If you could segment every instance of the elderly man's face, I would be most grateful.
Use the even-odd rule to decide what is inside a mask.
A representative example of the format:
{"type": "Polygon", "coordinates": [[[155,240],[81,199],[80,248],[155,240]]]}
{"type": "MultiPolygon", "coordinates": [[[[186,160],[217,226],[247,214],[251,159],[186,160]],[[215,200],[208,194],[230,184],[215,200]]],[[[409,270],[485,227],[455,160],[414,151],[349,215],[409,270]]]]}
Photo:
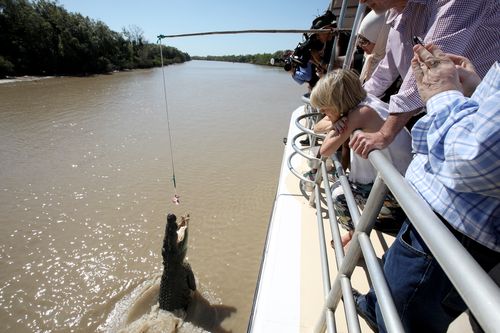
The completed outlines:
{"type": "Polygon", "coordinates": [[[365,4],[372,9],[378,14],[382,13],[387,10],[393,8],[397,9],[398,10],[402,10],[406,4],[407,0],[360,0],[360,4],[361,3],[365,4]]]}

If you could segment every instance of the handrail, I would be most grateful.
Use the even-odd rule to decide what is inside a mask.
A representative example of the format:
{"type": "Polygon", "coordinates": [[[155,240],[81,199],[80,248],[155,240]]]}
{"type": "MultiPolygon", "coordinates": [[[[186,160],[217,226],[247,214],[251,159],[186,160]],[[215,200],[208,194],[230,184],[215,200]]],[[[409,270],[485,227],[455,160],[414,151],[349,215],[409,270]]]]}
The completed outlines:
{"type": "Polygon", "coordinates": [[[295,120],[295,124],[301,131],[305,133],[319,138],[323,139],[327,136],[325,134],[317,133],[316,133],[312,130],[304,126],[300,123],[301,120],[309,118],[316,117],[320,114],[318,113],[310,113],[308,114],[304,114],[300,116],[295,120]]]}
{"type": "MultiPolygon", "coordinates": [[[[343,295],[349,332],[359,332],[357,318],[352,318],[354,313],[349,279],[362,252],[363,253],[388,332],[399,332],[403,331],[400,319],[397,313],[386,281],[368,236],[382,205],[388,187],[444,271],[482,327],[487,332],[493,332],[500,327],[500,289],[440,220],[431,209],[380,151],[376,150],[370,153],[368,159],[379,173],[362,214],[359,214],[348,180],[335,154],[332,158],[341,182],[355,228],[355,232],[348,251],[344,258],[341,248],[339,253],[340,236],[332,228],[332,234],[335,241],[335,251],[339,269],[314,332],[323,332],[325,328],[325,321],[328,309],[335,311],[339,300],[343,295]],[[460,258],[460,266],[455,263],[456,257],[460,258]]],[[[316,188],[313,193],[317,196],[321,195],[318,188],[323,178],[330,220],[336,214],[331,210],[332,200],[329,194],[328,180],[325,164],[326,160],[322,158],[320,167],[322,171],[314,183],[316,188]]],[[[294,141],[300,136],[307,134],[307,130],[297,119],[296,123],[304,131],[295,136],[294,141]]],[[[320,199],[315,197],[316,207],[320,205],[320,199]]],[[[310,115],[303,115],[298,118],[303,119],[310,115]]],[[[300,149],[293,143],[295,151],[300,149]]],[[[320,239],[323,244],[326,240],[320,239]]]]}
{"type": "MultiPolygon", "coordinates": [[[[361,332],[358,319],[356,315],[355,303],[353,298],[350,280],[347,276],[342,276],[340,280],[344,302],[345,313],[349,332],[361,332]]],[[[335,256],[337,267],[341,267],[344,259],[344,252],[341,243],[341,237],[339,227],[333,205],[332,195],[329,190],[325,192],[329,221],[331,232],[334,242],[335,256]]],[[[328,189],[330,188],[327,175],[326,163],[322,163],[321,166],[322,175],[323,175],[324,188],[328,189]]],[[[317,214],[320,214],[320,210],[317,210],[317,214]]],[[[319,207],[319,200],[316,206],[319,207]]],[[[320,243],[325,244],[324,240],[320,243]]],[[[319,239],[325,240],[324,237],[319,239]]]]}
{"type": "MultiPolygon", "coordinates": [[[[437,217],[427,204],[412,188],[380,151],[374,151],[369,154],[369,160],[379,173],[360,218],[349,183],[343,172],[340,163],[334,157],[334,162],[341,182],[355,228],[355,232],[348,252],[343,259],[343,251],[336,246],[336,252],[340,250],[341,254],[337,255],[337,261],[342,258],[338,275],[328,297],[326,307],[334,310],[341,296],[340,285],[340,278],[346,275],[351,276],[353,266],[360,254],[359,250],[361,246],[380,305],[388,331],[402,331],[402,327],[384,278],[376,259],[368,237],[366,233],[369,233],[379,212],[388,186],[398,202],[439,263],[482,327],[487,331],[500,327],[500,290],[486,273],[437,217]],[[454,264],[457,255],[461,261],[461,265],[454,264]]],[[[357,32],[366,7],[361,3],[357,10],[348,47],[344,61],[343,68],[350,68],[352,60],[357,32]]],[[[342,29],[347,1],[343,0],[338,27],[342,29]]],[[[322,317],[318,323],[316,330],[318,332],[323,330],[324,317],[326,312],[322,310],[322,317]]],[[[331,219],[331,197],[327,196],[327,202],[331,219]]],[[[326,175],[323,175],[325,183],[325,192],[329,192],[326,175]]],[[[298,119],[296,124],[305,132],[311,134],[307,129],[301,127],[298,119]]],[[[329,69],[335,56],[332,51],[329,69]]],[[[337,241],[337,233],[332,230],[332,234],[337,241]]],[[[324,159],[320,166],[324,169],[324,159]]],[[[346,312],[349,322],[349,316],[346,312]]]]}
{"type": "MultiPolygon", "coordinates": [[[[318,168],[320,164],[321,160],[313,156],[307,154],[302,151],[310,148],[299,148],[295,143],[298,138],[305,134],[306,133],[300,133],[296,135],[295,135],[293,139],[292,140],[292,146],[294,150],[294,151],[303,157],[308,160],[312,168],[318,168]]],[[[291,161],[291,160],[294,155],[290,156],[289,161],[291,161]]],[[[288,164],[291,165],[291,163],[288,164]]]]}
{"type": "MultiPolygon", "coordinates": [[[[374,256],[373,248],[369,238],[364,236],[371,231],[375,220],[382,206],[384,198],[387,192],[382,180],[377,176],[363,213],[360,215],[356,207],[353,211],[350,208],[351,217],[355,225],[355,232],[349,246],[345,259],[339,268],[337,277],[333,285],[330,293],[326,301],[325,307],[335,309],[341,297],[341,290],[340,279],[344,276],[351,276],[356,266],[362,251],[377,295],[384,295],[380,303],[381,308],[385,318],[390,319],[391,326],[386,328],[391,332],[401,332],[402,327],[398,317],[391,297],[384,297],[390,294],[387,284],[383,276],[382,270],[378,262],[374,256]]],[[[320,332],[324,331],[323,313],[316,326],[315,332],[320,332]]],[[[349,188],[344,188],[346,197],[353,195],[349,188]]]]}

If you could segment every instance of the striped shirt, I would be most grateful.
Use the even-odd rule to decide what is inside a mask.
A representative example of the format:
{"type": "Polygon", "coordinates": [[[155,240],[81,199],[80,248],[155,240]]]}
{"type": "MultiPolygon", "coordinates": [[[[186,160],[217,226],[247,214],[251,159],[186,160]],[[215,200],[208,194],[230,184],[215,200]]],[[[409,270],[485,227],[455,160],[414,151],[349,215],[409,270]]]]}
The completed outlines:
{"type": "Polygon", "coordinates": [[[413,111],[424,106],[418,93],[414,76],[410,70],[413,53],[413,36],[420,36],[426,43],[432,43],[438,46],[445,52],[462,55],[470,59],[474,64],[479,75],[483,77],[494,62],[500,60],[500,0],[408,0],[407,4],[403,11],[398,13],[393,8],[389,11],[387,22],[391,27],[388,38],[386,55],[364,87],[367,92],[377,96],[382,96],[385,91],[395,80],[399,75],[404,79],[398,94],[392,96],[390,101],[389,112],[394,113],[413,111]]]}
{"type": "Polygon", "coordinates": [[[460,91],[447,91],[434,96],[426,102],[427,115],[421,118],[412,129],[413,149],[416,154],[409,166],[405,177],[413,187],[433,209],[447,220],[455,229],[491,249],[500,253],[500,65],[496,62],[471,97],[466,99],[460,91]]]}

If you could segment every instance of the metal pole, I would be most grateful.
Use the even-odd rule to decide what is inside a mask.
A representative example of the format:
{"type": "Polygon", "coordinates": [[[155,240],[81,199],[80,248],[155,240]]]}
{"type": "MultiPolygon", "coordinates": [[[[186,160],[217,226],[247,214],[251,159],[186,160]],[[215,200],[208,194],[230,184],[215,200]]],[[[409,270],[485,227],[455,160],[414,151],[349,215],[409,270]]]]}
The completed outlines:
{"type": "Polygon", "coordinates": [[[241,30],[219,31],[202,32],[190,33],[179,34],[165,35],[157,35],[158,40],[166,38],[191,37],[194,36],[215,35],[236,34],[259,33],[321,33],[327,33],[325,32],[335,33],[343,31],[349,31],[352,29],[345,29],[334,28],[330,29],[257,29],[241,30]]]}
{"type": "Polygon", "coordinates": [[[358,32],[366,7],[366,5],[360,3],[357,9],[356,15],[354,20],[351,34],[343,65],[343,69],[352,67],[351,66],[353,56],[356,45],[355,45],[357,30],[358,32]]]}
{"type": "Polygon", "coordinates": [[[331,226],[331,230],[332,236],[334,240],[334,249],[337,266],[341,265],[344,258],[344,252],[343,248],[341,244],[341,237],[338,225],[336,221],[336,216],[335,211],[333,207],[333,201],[329,183],[327,176],[326,163],[323,162],[321,165],[323,176],[323,184],[325,189],[325,193],[328,212],[328,214],[331,226]]]}
{"type": "MultiPolygon", "coordinates": [[[[339,267],[337,275],[327,299],[325,306],[329,308],[335,308],[339,301],[341,296],[341,280],[342,276],[346,276],[350,277],[355,268],[361,254],[361,249],[358,234],[361,232],[369,233],[370,232],[383,204],[384,199],[387,193],[387,188],[381,179],[378,176],[375,181],[362,214],[360,218],[346,255],[341,266],[339,267]]],[[[325,318],[323,311],[317,323],[315,332],[324,332],[325,318]]],[[[353,218],[356,213],[359,217],[359,212],[351,212],[350,208],[351,218],[353,218]]],[[[345,191],[344,195],[348,195],[345,191]]]]}
{"type": "Polygon", "coordinates": [[[360,216],[358,208],[351,189],[349,181],[347,177],[344,172],[343,168],[336,154],[332,154],[332,160],[336,169],[337,173],[339,177],[339,180],[343,189],[346,201],[354,226],[357,227],[360,216]]]}
{"type": "MultiPolygon", "coordinates": [[[[333,66],[335,62],[336,56],[337,58],[336,51],[339,37],[337,33],[334,38],[334,42],[332,48],[331,56],[330,58],[328,67],[327,72],[330,72],[333,68],[333,66]]],[[[339,15],[337,23],[337,27],[338,29],[342,29],[346,11],[347,9],[348,2],[349,1],[345,0],[342,2],[342,6],[339,15]]],[[[330,10],[333,10],[334,0],[332,0],[330,8],[330,10]]]]}
{"type": "MultiPolygon", "coordinates": [[[[349,271],[352,273],[361,254],[357,235],[356,233],[351,241],[349,249],[344,259],[343,263],[341,267],[339,267],[338,272],[334,281],[328,297],[326,301],[325,307],[331,308],[335,308],[340,300],[341,294],[341,280],[343,276],[350,276],[349,271]]],[[[320,333],[325,331],[325,323],[326,317],[324,311],[321,311],[320,317],[316,324],[314,332],[316,333],[320,333]]]]}
{"type": "Polygon", "coordinates": [[[389,288],[382,269],[369,238],[367,234],[363,232],[358,235],[360,245],[362,249],[364,259],[377,297],[377,301],[379,305],[386,328],[388,332],[404,332],[403,326],[399,317],[389,288]]]}
{"type": "MultiPolygon", "coordinates": [[[[321,215],[321,207],[319,187],[321,187],[317,183],[315,187],[316,201],[316,211],[318,232],[320,251],[321,262],[323,282],[323,291],[326,298],[330,291],[330,281],[329,268],[326,249],[323,223],[321,215]]],[[[326,314],[327,328],[329,333],[335,333],[336,329],[335,320],[333,312],[329,309],[325,307],[326,314]]]]}
{"type": "MultiPolygon", "coordinates": [[[[380,211],[388,191],[388,189],[380,175],[378,175],[373,185],[368,199],[364,209],[362,217],[356,229],[359,230],[358,240],[366,263],[382,314],[387,328],[389,332],[402,332],[403,328],[392,298],[391,294],[381,267],[373,249],[372,245],[368,236],[380,211]]],[[[349,276],[353,273],[351,270],[349,276]]]]}
{"type": "MultiPolygon", "coordinates": [[[[323,159],[321,166],[323,177],[323,183],[325,191],[329,219],[332,236],[334,240],[334,251],[337,264],[337,268],[341,266],[344,258],[344,251],[341,242],[341,237],[333,204],[332,195],[330,190],[326,167],[325,159],[323,159]]],[[[341,280],[341,286],[343,298],[345,314],[347,323],[348,331],[354,333],[361,332],[358,319],[352,292],[352,287],[349,278],[344,276],[341,280]]],[[[334,313],[337,307],[331,309],[334,313]]]]}
{"type": "MultiPolygon", "coordinates": [[[[329,10],[332,11],[333,11],[335,2],[335,0],[331,0],[329,7],[329,10]]],[[[343,0],[346,1],[348,0],[343,0]]]]}

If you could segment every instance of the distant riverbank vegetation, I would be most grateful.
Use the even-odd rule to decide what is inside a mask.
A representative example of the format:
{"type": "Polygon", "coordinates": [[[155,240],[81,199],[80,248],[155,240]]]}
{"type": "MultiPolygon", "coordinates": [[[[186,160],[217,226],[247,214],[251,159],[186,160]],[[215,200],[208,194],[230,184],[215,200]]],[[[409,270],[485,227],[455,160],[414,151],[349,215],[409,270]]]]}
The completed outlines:
{"type": "Polygon", "coordinates": [[[266,53],[251,55],[236,55],[214,56],[210,56],[212,55],[202,57],[198,56],[193,56],[192,59],[195,60],[223,61],[228,62],[248,63],[260,65],[271,65],[271,59],[281,59],[285,51],[278,51],[272,54],[270,53],[266,53]]]}
{"type": "MultiPolygon", "coordinates": [[[[10,76],[31,75],[87,75],[97,73],[107,73],[117,70],[155,67],[161,64],[159,45],[149,43],[144,39],[142,30],[135,26],[130,26],[119,33],[111,30],[105,23],[85,17],[77,13],[71,13],[66,10],[55,1],[39,0],[35,1],[19,0],[0,0],[0,79],[10,76]]],[[[165,64],[180,63],[191,60],[189,54],[182,52],[175,48],[163,46],[162,51],[165,64]]]]}

